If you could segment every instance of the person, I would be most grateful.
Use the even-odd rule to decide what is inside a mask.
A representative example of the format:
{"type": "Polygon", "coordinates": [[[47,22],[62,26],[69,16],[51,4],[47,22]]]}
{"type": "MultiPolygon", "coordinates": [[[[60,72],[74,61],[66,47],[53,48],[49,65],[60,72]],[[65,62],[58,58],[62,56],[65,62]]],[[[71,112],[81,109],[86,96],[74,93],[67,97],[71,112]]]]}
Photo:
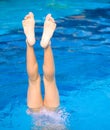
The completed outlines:
{"type": "Polygon", "coordinates": [[[58,107],[59,105],[59,94],[58,89],[56,84],[55,75],[55,71],[54,60],[51,45],[51,41],[50,41],[56,28],[56,24],[54,18],[50,15],[52,14],[48,14],[45,19],[43,31],[42,37],[40,43],[41,46],[44,50],[44,59],[43,70],[44,74],[43,77],[45,92],[44,99],[44,101],[42,97],[40,84],[41,78],[39,73],[38,72],[38,65],[37,60],[35,56],[34,49],[34,47],[33,47],[36,41],[35,40],[35,34],[34,30],[35,24],[34,14],[31,12],[29,12],[25,17],[22,23],[24,31],[24,33],[26,36],[26,57],[27,71],[29,79],[29,85],[27,95],[27,106],[28,106],[30,110],[34,112],[39,110],[43,107],[50,109],[52,109],[52,110],[58,107]]]}

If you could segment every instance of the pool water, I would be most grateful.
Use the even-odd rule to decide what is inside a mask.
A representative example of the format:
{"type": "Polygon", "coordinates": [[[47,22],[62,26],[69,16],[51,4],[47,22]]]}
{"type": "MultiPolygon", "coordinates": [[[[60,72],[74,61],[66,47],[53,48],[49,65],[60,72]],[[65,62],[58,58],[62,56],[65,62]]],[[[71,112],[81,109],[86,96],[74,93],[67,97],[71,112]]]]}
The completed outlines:
{"type": "MultiPolygon", "coordinates": [[[[109,130],[110,126],[109,121],[110,123],[110,0],[97,0],[97,2],[93,0],[84,0],[80,1],[72,0],[57,0],[37,1],[25,0],[21,1],[7,0],[0,0],[0,7],[1,10],[0,15],[0,96],[0,130],[109,130]],[[51,12],[57,23],[57,27],[56,31],[52,40],[52,47],[54,54],[56,70],[56,79],[60,95],[61,102],[60,106],[56,112],[49,111],[42,109],[39,113],[31,114],[27,113],[26,99],[26,95],[28,84],[28,79],[26,69],[26,54],[25,37],[23,33],[21,22],[23,18],[29,11],[34,12],[36,21],[36,29],[35,29],[37,41],[35,47],[36,55],[38,60],[39,66],[39,71],[42,78],[43,74],[42,70],[43,58],[43,51],[40,46],[39,43],[42,34],[43,26],[43,22],[46,14],[51,12]]],[[[44,93],[43,85],[43,81],[41,81],[42,92],[44,93]]]]}

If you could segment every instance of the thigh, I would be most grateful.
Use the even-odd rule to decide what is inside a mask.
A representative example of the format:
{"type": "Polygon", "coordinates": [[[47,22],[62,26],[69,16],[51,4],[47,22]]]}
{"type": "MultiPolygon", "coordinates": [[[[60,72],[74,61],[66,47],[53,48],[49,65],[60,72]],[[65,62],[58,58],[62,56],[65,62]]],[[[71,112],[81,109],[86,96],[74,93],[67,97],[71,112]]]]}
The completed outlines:
{"type": "Polygon", "coordinates": [[[48,81],[45,77],[43,78],[44,80],[45,93],[44,100],[44,106],[50,109],[53,109],[58,107],[59,105],[59,95],[56,83],[55,79],[51,81],[48,81]]]}
{"type": "Polygon", "coordinates": [[[33,80],[29,80],[29,84],[27,96],[27,104],[30,109],[38,109],[43,106],[42,95],[41,94],[40,79],[40,75],[36,80],[32,81],[33,80]]]}

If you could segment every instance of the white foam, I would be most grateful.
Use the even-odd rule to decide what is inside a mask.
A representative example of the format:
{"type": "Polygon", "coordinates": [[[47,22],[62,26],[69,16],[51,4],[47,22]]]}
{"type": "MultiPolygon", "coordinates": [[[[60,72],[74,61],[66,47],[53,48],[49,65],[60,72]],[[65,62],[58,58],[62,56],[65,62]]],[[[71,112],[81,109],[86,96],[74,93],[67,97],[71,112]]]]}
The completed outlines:
{"type": "Polygon", "coordinates": [[[53,130],[55,129],[56,130],[56,129],[61,130],[62,130],[66,129],[65,125],[67,117],[68,117],[68,113],[61,109],[60,109],[56,111],[51,111],[44,108],[42,109],[38,112],[34,113],[31,113],[31,114],[33,118],[33,123],[34,127],[38,127],[37,128],[39,127],[47,129],[47,128],[49,129],[51,128],[53,130]]]}

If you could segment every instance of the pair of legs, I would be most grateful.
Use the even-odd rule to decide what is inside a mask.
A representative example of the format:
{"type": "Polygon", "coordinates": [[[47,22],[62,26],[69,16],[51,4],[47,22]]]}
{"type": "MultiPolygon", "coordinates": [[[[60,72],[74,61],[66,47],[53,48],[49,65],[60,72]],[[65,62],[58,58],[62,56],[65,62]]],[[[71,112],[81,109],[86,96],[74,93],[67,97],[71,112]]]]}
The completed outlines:
{"type": "Polygon", "coordinates": [[[58,107],[59,103],[59,95],[58,90],[56,84],[55,77],[55,73],[54,60],[50,43],[50,40],[56,27],[55,21],[54,20],[50,14],[47,15],[45,20],[44,25],[43,33],[40,44],[41,44],[41,46],[44,50],[44,61],[43,70],[44,74],[43,78],[45,90],[45,94],[44,99],[43,101],[42,97],[40,83],[40,76],[38,72],[38,65],[37,60],[35,56],[34,49],[33,45],[35,44],[35,34],[34,30],[35,22],[33,13],[30,12],[29,14],[25,16],[24,20],[22,21],[24,32],[26,36],[27,53],[26,55],[27,67],[27,71],[29,79],[29,85],[27,95],[27,103],[28,107],[34,111],[35,110],[39,109],[44,106],[48,108],[53,108],[51,109],[58,107]]]}

